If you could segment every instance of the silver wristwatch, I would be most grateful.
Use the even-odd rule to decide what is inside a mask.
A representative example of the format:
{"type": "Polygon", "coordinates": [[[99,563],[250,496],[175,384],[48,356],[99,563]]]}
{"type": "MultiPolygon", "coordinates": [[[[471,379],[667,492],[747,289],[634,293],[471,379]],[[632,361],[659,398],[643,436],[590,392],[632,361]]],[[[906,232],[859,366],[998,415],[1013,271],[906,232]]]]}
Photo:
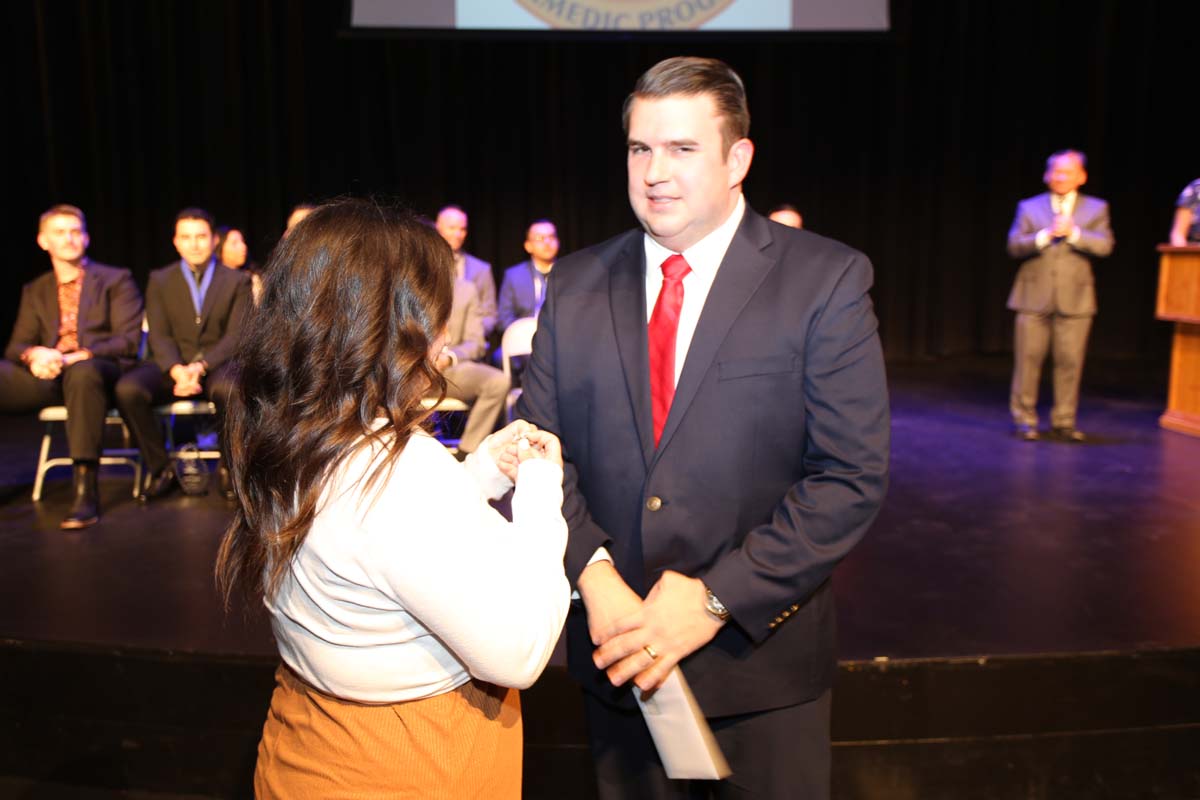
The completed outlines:
{"type": "Polygon", "coordinates": [[[726,607],[715,595],[711,590],[706,587],[706,591],[705,608],[707,612],[716,618],[723,621],[727,619],[730,615],[729,611],[726,607]]]}

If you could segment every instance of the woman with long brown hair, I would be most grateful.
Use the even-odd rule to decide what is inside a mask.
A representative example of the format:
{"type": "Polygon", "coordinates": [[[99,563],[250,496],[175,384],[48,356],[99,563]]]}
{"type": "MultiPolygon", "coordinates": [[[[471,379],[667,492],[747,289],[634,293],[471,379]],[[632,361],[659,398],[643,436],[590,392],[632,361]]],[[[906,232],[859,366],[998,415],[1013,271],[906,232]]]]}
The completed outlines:
{"type": "Polygon", "coordinates": [[[239,355],[240,375],[226,417],[229,458],[238,509],[219,551],[216,574],[227,601],[240,588],[265,598],[282,659],[260,747],[254,786],[258,797],[520,797],[521,723],[517,692],[539,676],[558,638],[569,600],[562,562],[567,530],[561,512],[562,461],[557,439],[520,421],[493,435],[461,465],[425,431],[422,398],[445,391],[434,363],[449,312],[454,276],[450,250],[437,234],[409,215],[365,201],[345,200],[319,207],[278,245],[265,269],[262,303],[247,323],[239,355]],[[487,504],[514,485],[511,523],[487,504]]]}

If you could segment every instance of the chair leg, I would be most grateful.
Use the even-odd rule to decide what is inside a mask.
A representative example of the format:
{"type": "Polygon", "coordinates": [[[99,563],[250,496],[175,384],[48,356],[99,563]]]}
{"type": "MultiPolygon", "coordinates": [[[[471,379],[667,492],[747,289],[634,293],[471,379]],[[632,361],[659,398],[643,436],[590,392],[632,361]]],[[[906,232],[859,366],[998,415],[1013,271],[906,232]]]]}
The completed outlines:
{"type": "Polygon", "coordinates": [[[48,422],[42,439],[32,495],[32,500],[36,502],[40,501],[44,482],[44,477],[49,468],[46,465],[51,443],[51,427],[53,423],[48,422]]]}

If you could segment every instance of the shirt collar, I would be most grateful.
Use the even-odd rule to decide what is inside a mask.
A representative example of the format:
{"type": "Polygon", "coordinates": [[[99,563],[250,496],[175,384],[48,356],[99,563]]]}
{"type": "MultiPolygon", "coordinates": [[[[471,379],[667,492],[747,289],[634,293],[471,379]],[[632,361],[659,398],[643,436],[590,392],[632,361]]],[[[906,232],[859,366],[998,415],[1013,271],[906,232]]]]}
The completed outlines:
{"type": "MultiPolygon", "coordinates": [[[[694,272],[715,274],[744,216],[745,210],[744,196],[739,193],[737,203],[727,220],[691,247],[681,253],[694,272]]],[[[646,233],[644,239],[647,267],[658,267],[674,252],[663,246],[646,233]]]]}
{"type": "Polygon", "coordinates": [[[180,259],[180,264],[182,269],[193,274],[197,273],[202,276],[210,269],[214,267],[216,260],[215,256],[212,256],[209,261],[197,270],[193,268],[191,264],[184,259],[180,259]]]}
{"type": "Polygon", "coordinates": [[[1057,198],[1060,204],[1070,207],[1074,205],[1077,199],[1078,194],[1078,190],[1074,190],[1062,195],[1051,193],[1052,198],[1057,198]]]}
{"type": "Polygon", "coordinates": [[[88,262],[87,258],[83,257],[77,266],[74,276],[71,280],[62,280],[58,271],[54,269],[57,285],[65,285],[70,284],[82,279],[84,276],[88,262]]]}

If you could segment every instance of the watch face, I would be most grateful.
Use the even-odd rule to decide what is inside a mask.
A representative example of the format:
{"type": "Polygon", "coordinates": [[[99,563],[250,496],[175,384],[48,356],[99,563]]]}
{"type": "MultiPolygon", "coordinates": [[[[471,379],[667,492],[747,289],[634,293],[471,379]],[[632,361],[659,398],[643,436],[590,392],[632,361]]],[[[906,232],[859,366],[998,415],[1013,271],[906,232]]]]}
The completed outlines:
{"type": "Polygon", "coordinates": [[[706,602],[706,609],[712,614],[721,619],[726,619],[729,615],[729,611],[711,591],[707,589],[706,602]]]}

